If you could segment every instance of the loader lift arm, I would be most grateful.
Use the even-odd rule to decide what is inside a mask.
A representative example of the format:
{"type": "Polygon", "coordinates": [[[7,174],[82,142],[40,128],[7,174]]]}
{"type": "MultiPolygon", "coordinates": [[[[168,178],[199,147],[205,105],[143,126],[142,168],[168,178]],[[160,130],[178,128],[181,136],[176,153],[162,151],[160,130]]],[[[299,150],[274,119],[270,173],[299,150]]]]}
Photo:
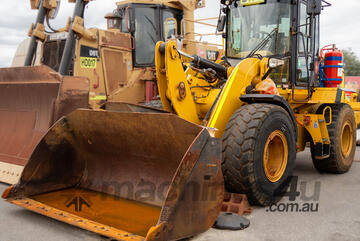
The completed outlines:
{"type": "MultiPolygon", "coordinates": [[[[60,6],[60,2],[49,0],[30,0],[31,8],[34,9],[38,9],[38,12],[35,24],[31,26],[29,33],[31,37],[30,42],[24,64],[26,66],[32,66],[34,58],[38,46],[37,41],[39,40],[44,42],[46,38],[44,22],[45,22],[45,18],[49,19],[51,15],[57,12],[60,6]]],[[[69,2],[74,3],[75,1],[75,6],[72,18],[70,24],[69,29],[65,29],[69,32],[67,39],[68,40],[66,44],[62,59],[60,65],[59,73],[65,76],[68,72],[69,66],[73,54],[73,50],[75,45],[75,33],[72,28],[72,25],[76,17],[83,17],[85,7],[89,0],[69,0],[69,2]]],[[[51,26],[48,27],[51,29],[51,26]]]]}
{"type": "MultiPolygon", "coordinates": [[[[33,61],[34,56],[37,48],[37,38],[34,33],[31,34],[31,38],[25,61],[25,66],[31,66],[33,61]]],[[[35,24],[34,28],[36,29],[37,28],[44,24],[46,13],[47,15],[48,10],[45,6],[44,4],[45,0],[41,0],[38,7],[39,8],[38,13],[35,24]]],[[[32,1],[31,3],[33,8],[35,8],[35,1],[32,1]]]]}
{"type": "Polygon", "coordinates": [[[83,18],[85,7],[88,2],[88,0],[76,0],[75,6],[72,19],[71,22],[68,35],[65,46],[59,69],[59,73],[63,75],[66,75],[70,66],[71,61],[73,56],[73,53],[75,45],[75,34],[76,34],[73,28],[72,27],[76,17],[80,17],[83,18]]]}

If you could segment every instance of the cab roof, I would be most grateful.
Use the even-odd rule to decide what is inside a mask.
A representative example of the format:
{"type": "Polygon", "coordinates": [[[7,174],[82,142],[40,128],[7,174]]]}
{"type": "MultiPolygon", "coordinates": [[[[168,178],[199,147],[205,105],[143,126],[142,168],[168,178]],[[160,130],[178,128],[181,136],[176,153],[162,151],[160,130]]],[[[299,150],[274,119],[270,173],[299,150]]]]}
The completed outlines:
{"type": "Polygon", "coordinates": [[[119,7],[126,5],[133,4],[149,4],[165,5],[169,7],[180,9],[183,9],[178,5],[173,3],[169,3],[169,1],[167,0],[123,0],[118,2],[115,4],[119,7]]]}

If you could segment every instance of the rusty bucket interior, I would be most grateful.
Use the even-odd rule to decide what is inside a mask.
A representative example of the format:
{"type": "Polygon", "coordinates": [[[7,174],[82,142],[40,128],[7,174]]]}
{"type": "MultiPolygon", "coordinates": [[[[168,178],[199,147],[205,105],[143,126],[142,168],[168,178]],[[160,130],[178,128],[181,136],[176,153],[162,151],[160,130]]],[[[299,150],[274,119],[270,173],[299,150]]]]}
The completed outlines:
{"type": "Polygon", "coordinates": [[[3,197],[13,203],[42,214],[115,239],[124,240],[178,240],[205,231],[213,225],[220,211],[224,193],[220,159],[220,141],[211,137],[207,129],[188,122],[170,113],[138,113],[79,109],[58,121],[43,138],[33,153],[20,178],[20,182],[4,192],[3,197]]]}
{"type": "Polygon", "coordinates": [[[41,139],[53,123],[63,115],[69,113],[77,108],[86,108],[88,105],[88,80],[84,78],[70,77],[63,77],[47,66],[33,66],[29,67],[0,68],[0,72],[0,172],[0,182],[12,184],[17,182],[24,165],[26,164],[31,154],[41,139]]]}

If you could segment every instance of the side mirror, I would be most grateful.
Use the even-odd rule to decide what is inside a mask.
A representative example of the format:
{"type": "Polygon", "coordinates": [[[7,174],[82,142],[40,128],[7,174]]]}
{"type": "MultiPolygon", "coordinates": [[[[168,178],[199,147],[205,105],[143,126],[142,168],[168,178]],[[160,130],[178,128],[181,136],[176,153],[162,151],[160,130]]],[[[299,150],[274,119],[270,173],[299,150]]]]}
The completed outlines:
{"type": "Polygon", "coordinates": [[[223,32],[225,27],[226,20],[226,16],[224,15],[222,15],[218,20],[217,28],[217,32],[223,32]]]}
{"type": "Polygon", "coordinates": [[[322,7],[322,0],[308,0],[307,3],[307,14],[310,15],[319,15],[321,13],[322,7]]]}
{"type": "Polygon", "coordinates": [[[180,36],[177,37],[180,38],[184,38],[185,36],[186,29],[185,26],[185,21],[183,18],[180,23],[180,36]]]}
{"type": "Polygon", "coordinates": [[[174,37],[177,37],[177,32],[178,34],[177,27],[177,20],[174,18],[169,18],[165,20],[164,25],[164,33],[165,41],[174,37]]]}

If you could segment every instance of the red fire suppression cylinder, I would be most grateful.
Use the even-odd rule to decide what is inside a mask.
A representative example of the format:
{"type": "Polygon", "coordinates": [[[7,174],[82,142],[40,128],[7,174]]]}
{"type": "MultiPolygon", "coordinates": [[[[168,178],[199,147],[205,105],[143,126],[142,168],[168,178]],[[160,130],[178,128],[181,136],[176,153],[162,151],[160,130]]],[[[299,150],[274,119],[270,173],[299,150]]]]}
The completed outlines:
{"type": "Polygon", "coordinates": [[[328,81],[325,81],[325,87],[332,87],[336,88],[338,85],[342,84],[343,78],[343,56],[342,52],[335,48],[325,53],[324,72],[326,77],[328,81]]]}

